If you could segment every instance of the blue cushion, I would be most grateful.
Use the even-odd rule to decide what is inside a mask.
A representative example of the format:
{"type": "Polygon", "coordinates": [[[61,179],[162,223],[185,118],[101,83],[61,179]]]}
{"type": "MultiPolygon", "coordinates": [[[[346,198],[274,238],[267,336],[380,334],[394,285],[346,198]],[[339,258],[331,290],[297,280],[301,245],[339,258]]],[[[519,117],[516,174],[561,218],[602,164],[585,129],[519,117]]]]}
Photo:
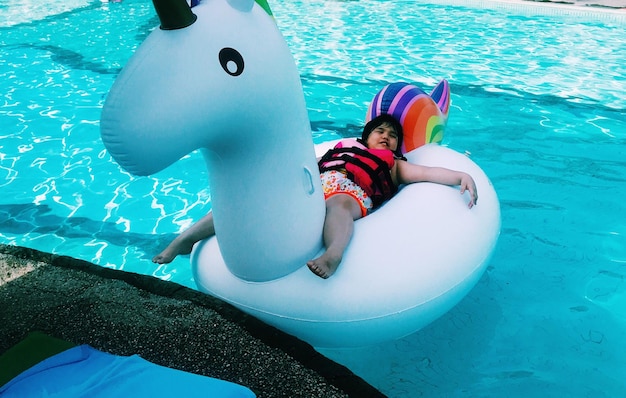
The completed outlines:
{"type": "Polygon", "coordinates": [[[128,357],[117,356],[99,351],[87,345],[83,345],[66,350],[43,361],[23,372],[0,388],[0,394],[3,398],[16,397],[24,397],[55,396],[67,398],[76,397],[165,397],[240,397],[244,398],[255,397],[254,393],[246,387],[233,383],[169,368],[154,364],[135,355],[128,357]]]}

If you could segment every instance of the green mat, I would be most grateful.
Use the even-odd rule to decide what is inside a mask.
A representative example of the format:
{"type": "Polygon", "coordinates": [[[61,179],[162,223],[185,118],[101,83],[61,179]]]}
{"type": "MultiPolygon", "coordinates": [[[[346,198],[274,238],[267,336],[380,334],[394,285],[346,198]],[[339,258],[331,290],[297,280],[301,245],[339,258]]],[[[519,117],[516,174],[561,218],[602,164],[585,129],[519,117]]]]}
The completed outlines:
{"type": "Polygon", "coordinates": [[[15,377],[43,360],[75,346],[75,344],[56,338],[52,337],[40,332],[32,332],[23,340],[6,351],[0,358],[0,386],[3,386],[15,377]]]}

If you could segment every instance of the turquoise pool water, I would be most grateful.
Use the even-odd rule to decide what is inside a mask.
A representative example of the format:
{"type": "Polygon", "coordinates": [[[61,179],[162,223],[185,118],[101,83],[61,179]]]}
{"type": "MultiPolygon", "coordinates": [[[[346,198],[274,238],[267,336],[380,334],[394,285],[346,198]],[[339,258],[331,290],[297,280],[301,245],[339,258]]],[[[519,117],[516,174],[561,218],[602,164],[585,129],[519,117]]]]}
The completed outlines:
{"type": "MultiPolygon", "coordinates": [[[[590,396],[611,397],[626,395],[626,204],[626,13],[529,4],[482,1],[309,1],[272,1],[275,17],[293,52],[301,74],[316,143],[356,133],[372,95],[388,81],[413,81],[427,90],[443,77],[451,82],[453,102],[444,144],[471,155],[492,179],[502,204],[502,233],[491,264],[481,281],[457,307],[421,331],[398,341],[357,350],[325,350],[321,352],[343,364],[392,397],[590,396]]],[[[152,275],[194,287],[187,257],[157,268],[150,260],[173,236],[206,213],[211,203],[203,161],[198,154],[192,154],[153,177],[135,178],[122,171],[108,156],[99,138],[99,120],[102,103],[119,70],[157,22],[150,2],[125,0],[121,3],[76,0],[61,2],[0,0],[0,242],[73,256],[105,266],[152,275]]]]}

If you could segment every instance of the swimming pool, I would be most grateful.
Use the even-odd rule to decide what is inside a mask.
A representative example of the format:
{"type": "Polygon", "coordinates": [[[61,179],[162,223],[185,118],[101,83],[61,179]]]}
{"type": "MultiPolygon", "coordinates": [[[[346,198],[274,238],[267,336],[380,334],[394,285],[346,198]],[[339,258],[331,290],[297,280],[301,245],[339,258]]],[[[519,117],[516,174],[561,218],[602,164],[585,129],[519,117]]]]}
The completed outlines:
{"type": "MultiPolygon", "coordinates": [[[[323,350],[324,354],[346,365],[390,396],[614,396],[623,395],[626,386],[626,223],[619,217],[625,213],[626,69],[625,13],[526,4],[479,1],[466,2],[378,1],[312,1],[272,1],[275,17],[298,62],[316,142],[356,133],[372,95],[388,81],[410,80],[427,89],[445,77],[452,85],[452,105],[445,144],[470,155],[490,176],[501,198],[503,230],[491,265],[475,289],[452,311],[421,331],[396,342],[355,350],[323,350]]],[[[103,101],[117,73],[151,28],[159,24],[148,1],[101,2],[29,2],[31,19],[24,19],[24,2],[1,0],[0,5],[0,189],[0,242],[78,257],[105,266],[153,275],[193,287],[187,257],[157,268],[149,259],[176,234],[210,209],[210,193],[201,156],[193,154],[151,178],[135,178],[121,171],[106,153],[100,141],[98,122],[103,101]]]]}

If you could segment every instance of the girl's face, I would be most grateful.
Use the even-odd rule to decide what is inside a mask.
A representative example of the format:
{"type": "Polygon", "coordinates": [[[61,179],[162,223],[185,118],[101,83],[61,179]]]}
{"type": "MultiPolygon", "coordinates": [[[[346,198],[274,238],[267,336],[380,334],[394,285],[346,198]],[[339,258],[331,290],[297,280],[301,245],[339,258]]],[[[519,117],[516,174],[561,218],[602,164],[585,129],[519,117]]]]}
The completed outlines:
{"type": "Polygon", "coordinates": [[[398,137],[396,132],[389,124],[384,123],[379,126],[373,129],[367,139],[366,143],[368,148],[373,149],[387,149],[395,152],[397,148],[398,142],[398,137]]]}

